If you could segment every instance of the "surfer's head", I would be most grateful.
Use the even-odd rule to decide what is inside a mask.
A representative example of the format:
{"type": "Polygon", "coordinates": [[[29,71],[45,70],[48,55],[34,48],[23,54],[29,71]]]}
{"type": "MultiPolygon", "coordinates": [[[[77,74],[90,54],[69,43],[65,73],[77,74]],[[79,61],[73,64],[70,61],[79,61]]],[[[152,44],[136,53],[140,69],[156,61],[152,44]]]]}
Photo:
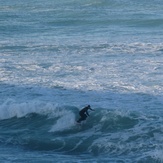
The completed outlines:
{"type": "Polygon", "coordinates": [[[91,108],[91,106],[89,105],[86,107],[91,108]]]}

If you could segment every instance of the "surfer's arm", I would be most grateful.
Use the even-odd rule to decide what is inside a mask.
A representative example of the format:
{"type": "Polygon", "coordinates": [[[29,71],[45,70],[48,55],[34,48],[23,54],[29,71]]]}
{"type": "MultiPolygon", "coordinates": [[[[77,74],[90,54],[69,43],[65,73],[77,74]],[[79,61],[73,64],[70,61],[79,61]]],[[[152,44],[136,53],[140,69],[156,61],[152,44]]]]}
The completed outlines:
{"type": "Polygon", "coordinates": [[[89,116],[90,116],[88,112],[89,111],[86,111],[86,115],[89,116]]]}
{"type": "Polygon", "coordinates": [[[95,111],[95,110],[90,108],[90,110],[95,111]]]}

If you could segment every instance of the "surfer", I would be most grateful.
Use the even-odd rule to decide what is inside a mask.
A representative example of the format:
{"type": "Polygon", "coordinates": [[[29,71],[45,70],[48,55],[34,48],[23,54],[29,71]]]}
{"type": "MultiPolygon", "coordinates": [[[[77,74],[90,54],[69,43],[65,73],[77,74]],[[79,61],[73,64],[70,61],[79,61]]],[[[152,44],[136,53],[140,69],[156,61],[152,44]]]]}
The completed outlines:
{"type": "Polygon", "coordinates": [[[90,105],[89,105],[85,107],[81,110],[80,109],[79,115],[82,117],[78,118],[80,119],[76,121],[79,123],[82,121],[86,120],[87,117],[90,116],[88,112],[89,109],[93,111],[95,110],[91,109],[90,105]]]}

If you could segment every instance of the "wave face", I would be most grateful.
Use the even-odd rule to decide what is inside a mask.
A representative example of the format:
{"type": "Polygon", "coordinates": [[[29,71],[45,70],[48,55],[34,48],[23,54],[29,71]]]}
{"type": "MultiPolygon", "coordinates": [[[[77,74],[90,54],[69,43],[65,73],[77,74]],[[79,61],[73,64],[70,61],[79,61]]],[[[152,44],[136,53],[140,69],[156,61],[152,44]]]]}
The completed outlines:
{"type": "Polygon", "coordinates": [[[70,106],[66,106],[64,107],[59,107],[51,108],[48,112],[43,109],[39,112],[24,113],[24,115],[18,116],[18,114],[13,116],[13,117],[1,119],[0,122],[0,128],[1,132],[0,137],[0,143],[3,147],[3,145],[13,147],[19,147],[25,150],[36,151],[50,151],[56,153],[60,153],[66,155],[79,155],[82,153],[87,153],[96,156],[108,156],[113,159],[116,155],[123,160],[125,156],[125,158],[129,159],[136,158],[141,161],[144,160],[150,161],[155,160],[156,152],[157,148],[159,152],[159,144],[161,144],[162,139],[160,139],[163,132],[162,128],[160,124],[163,122],[162,117],[154,115],[149,114],[149,115],[142,114],[141,112],[137,112],[131,111],[125,112],[118,110],[112,110],[101,108],[95,108],[95,111],[90,113],[90,117],[84,122],[80,125],[76,124],[75,120],[79,118],[78,114],[79,108],[70,106]],[[140,154],[144,153],[143,156],[140,154]]]}

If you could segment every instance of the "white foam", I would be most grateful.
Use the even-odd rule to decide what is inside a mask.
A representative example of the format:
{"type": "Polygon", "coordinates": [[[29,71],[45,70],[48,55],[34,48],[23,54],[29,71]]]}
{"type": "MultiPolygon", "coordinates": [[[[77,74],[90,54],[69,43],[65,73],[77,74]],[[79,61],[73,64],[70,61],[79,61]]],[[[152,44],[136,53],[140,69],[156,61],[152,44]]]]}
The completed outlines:
{"type": "Polygon", "coordinates": [[[65,111],[63,115],[57,120],[56,124],[53,125],[49,132],[62,131],[66,129],[70,129],[71,127],[75,125],[75,114],[73,114],[73,113],[69,111],[70,112],[66,111],[65,111]]]}
{"type": "Polygon", "coordinates": [[[152,153],[152,157],[156,160],[161,163],[163,163],[163,150],[156,150],[152,153]]]}
{"type": "MultiPolygon", "coordinates": [[[[20,85],[25,84],[33,84],[40,85],[48,87],[52,87],[57,85],[68,89],[91,90],[116,90],[120,92],[140,92],[156,94],[160,94],[163,90],[161,85],[162,81],[162,66],[161,58],[159,50],[162,48],[163,44],[161,43],[143,43],[139,42],[127,43],[109,43],[104,41],[100,41],[96,41],[90,42],[85,43],[80,41],[76,43],[72,41],[71,44],[67,41],[60,45],[60,41],[58,46],[61,50],[60,55],[56,55],[54,58],[47,55],[43,56],[40,60],[40,53],[32,55],[25,59],[20,57],[13,58],[12,56],[8,58],[8,62],[6,63],[4,62],[5,56],[1,59],[3,62],[0,71],[0,81],[6,81],[7,83],[20,85]],[[50,65],[46,67],[40,65],[45,64],[46,59],[46,64],[50,65]],[[11,67],[6,67],[6,65],[11,65],[11,67]]],[[[36,47],[40,47],[40,45],[35,45],[36,47]]],[[[51,47],[52,45],[48,45],[51,47]]]]}
{"type": "Polygon", "coordinates": [[[18,118],[26,116],[27,114],[34,113],[40,114],[47,115],[55,117],[57,117],[63,114],[63,109],[59,108],[58,105],[55,105],[51,103],[40,102],[40,101],[35,100],[27,102],[18,103],[14,100],[13,99],[9,99],[3,103],[0,107],[0,119],[8,119],[13,117],[17,117],[18,118]]]}

